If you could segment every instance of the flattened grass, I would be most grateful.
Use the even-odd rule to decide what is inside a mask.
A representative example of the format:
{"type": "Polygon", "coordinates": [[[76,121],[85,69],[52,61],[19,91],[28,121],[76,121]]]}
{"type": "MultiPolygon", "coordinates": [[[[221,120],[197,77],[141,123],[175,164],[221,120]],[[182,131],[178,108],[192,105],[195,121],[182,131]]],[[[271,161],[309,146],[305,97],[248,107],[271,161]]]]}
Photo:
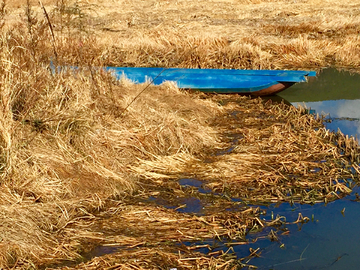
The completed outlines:
{"type": "Polygon", "coordinates": [[[244,97],[238,99],[232,108],[231,113],[223,118],[219,118],[219,126],[225,123],[224,132],[230,134],[237,134],[236,139],[231,143],[233,150],[223,155],[214,156],[211,160],[205,163],[201,161],[194,164],[187,170],[193,172],[195,178],[206,180],[208,186],[217,191],[226,193],[232,197],[237,197],[250,202],[276,202],[283,201],[309,203],[329,201],[347,195],[351,190],[348,179],[358,180],[358,176],[355,172],[360,161],[358,142],[353,138],[349,138],[340,133],[331,133],[323,127],[322,120],[306,113],[304,109],[299,109],[283,104],[262,103],[258,100],[252,100],[244,97]]]}
{"type": "Polygon", "coordinates": [[[3,241],[0,248],[0,266],[6,267],[29,261],[34,264],[45,263],[67,258],[77,258],[81,249],[80,241],[84,236],[80,235],[67,239],[65,244],[61,239],[65,229],[75,223],[81,226],[81,219],[92,219],[91,213],[102,209],[108,198],[121,198],[136,190],[142,175],[137,169],[145,162],[160,160],[170,168],[169,160],[179,161],[180,169],[186,162],[186,157],[201,152],[202,148],[218,144],[216,131],[207,125],[207,121],[223,111],[221,107],[212,102],[181,91],[171,84],[166,84],[159,87],[151,87],[125,111],[124,110],[131,101],[146,85],[134,85],[126,81],[117,81],[109,74],[95,71],[91,74],[84,71],[56,73],[40,61],[41,55],[37,45],[28,43],[27,35],[22,36],[21,32],[13,31],[2,36],[3,51],[1,55],[0,128],[1,164],[1,215],[4,219],[0,232],[0,237],[3,241]],[[13,45],[22,41],[23,47],[13,45]]]}

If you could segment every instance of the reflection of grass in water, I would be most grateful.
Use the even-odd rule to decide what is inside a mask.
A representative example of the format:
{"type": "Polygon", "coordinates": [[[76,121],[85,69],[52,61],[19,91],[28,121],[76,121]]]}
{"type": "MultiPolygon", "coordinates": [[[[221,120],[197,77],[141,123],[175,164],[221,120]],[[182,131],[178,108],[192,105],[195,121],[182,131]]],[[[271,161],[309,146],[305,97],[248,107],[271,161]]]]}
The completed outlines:
{"type": "MultiPolygon", "coordinates": [[[[327,269],[335,264],[341,259],[346,256],[350,256],[349,255],[348,253],[344,253],[342,254],[336,258],[331,262],[325,265],[320,266],[316,266],[316,269],[327,269]]],[[[308,244],[306,248],[305,248],[301,254],[299,259],[292,260],[281,263],[276,264],[272,265],[271,266],[271,267],[275,267],[277,266],[289,264],[299,262],[301,263],[302,261],[306,260],[306,258],[302,258],[303,255],[307,248],[308,248],[309,244],[308,244]]]]}
{"type": "Polygon", "coordinates": [[[332,120],[336,120],[343,121],[341,120],[346,121],[360,121],[360,119],[358,118],[342,117],[332,117],[328,119],[332,120]]]}
{"type": "Polygon", "coordinates": [[[300,255],[300,258],[298,259],[288,261],[271,265],[271,267],[274,267],[282,265],[289,264],[297,262],[301,262],[307,259],[305,258],[303,258],[303,256],[310,244],[308,244],[305,248],[300,255]]]}

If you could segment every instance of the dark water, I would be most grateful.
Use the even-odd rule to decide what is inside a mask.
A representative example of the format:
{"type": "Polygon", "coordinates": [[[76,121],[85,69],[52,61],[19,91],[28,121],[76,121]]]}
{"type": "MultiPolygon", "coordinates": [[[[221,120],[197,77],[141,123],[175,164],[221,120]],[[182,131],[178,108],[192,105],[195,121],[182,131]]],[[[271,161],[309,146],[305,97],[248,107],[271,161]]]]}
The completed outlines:
{"type": "MultiPolygon", "coordinates": [[[[251,263],[262,269],[360,269],[360,202],[355,201],[355,192],[360,192],[358,187],[352,194],[342,199],[328,204],[307,205],[295,205],[283,204],[267,211],[273,211],[273,213],[286,216],[288,220],[295,220],[299,212],[312,219],[300,228],[292,227],[288,236],[279,236],[279,242],[273,242],[264,239],[262,243],[257,243],[262,249],[261,258],[252,259],[251,263]]],[[[312,113],[326,114],[328,120],[326,124],[327,128],[335,131],[339,129],[345,134],[360,138],[360,75],[347,72],[340,72],[333,69],[328,69],[322,71],[314,80],[296,85],[281,93],[282,97],[296,106],[301,105],[311,109],[312,113]]],[[[234,250],[241,254],[246,252],[244,246],[234,250]]]]}

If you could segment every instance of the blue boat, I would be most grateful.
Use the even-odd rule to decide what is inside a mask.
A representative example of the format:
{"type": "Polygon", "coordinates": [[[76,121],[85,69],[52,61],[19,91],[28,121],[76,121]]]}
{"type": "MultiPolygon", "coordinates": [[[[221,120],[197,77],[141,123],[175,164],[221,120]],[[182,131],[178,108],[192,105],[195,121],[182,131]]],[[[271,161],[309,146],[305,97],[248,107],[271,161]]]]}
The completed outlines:
{"type": "Polygon", "coordinates": [[[145,83],[151,83],[155,85],[159,85],[167,81],[172,81],[176,83],[179,88],[198,90],[203,92],[216,93],[231,93],[255,95],[259,96],[275,94],[285,89],[298,82],[305,82],[309,76],[316,76],[316,71],[276,70],[247,70],[225,69],[196,69],[174,68],[156,68],[134,67],[107,67],[106,70],[112,72],[119,79],[124,77],[138,84],[145,83]]]}

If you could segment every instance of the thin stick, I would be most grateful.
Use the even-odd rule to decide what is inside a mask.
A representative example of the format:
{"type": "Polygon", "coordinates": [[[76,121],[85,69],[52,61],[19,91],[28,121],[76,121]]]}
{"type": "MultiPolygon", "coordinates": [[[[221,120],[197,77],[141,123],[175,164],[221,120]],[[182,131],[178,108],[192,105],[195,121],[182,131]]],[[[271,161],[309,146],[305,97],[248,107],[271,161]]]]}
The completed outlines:
{"type": "Polygon", "coordinates": [[[44,12],[44,14],[47,20],[48,24],[52,37],[52,41],[53,49],[55,57],[56,63],[58,62],[58,56],[56,48],[55,37],[52,25],[50,19],[46,10],[44,6],[41,1],[42,0],[38,0],[38,1],[44,12]]]}
{"type": "Polygon", "coordinates": [[[300,260],[303,260],[303,255],[309,246],[311,244],[308,244],[304,250],[302,252],[300,256],[300,260]]]}
{"type": "Polygon", "coordinates": [[[143,92],[158,78],[167,68],[164,68],[155,78],[151,80],[149,84],[141,91],[137,94],[133,100],[129,103],[121,113],[120,116],[121,117],[126,110],[130,107],[143,92]]]}
{"type": "MultiPolygon", "coordinates": [[[[299,259],[297,259],[285,262],[272,265],[273,267],[286,264],[296,262],[303,262],[301,261],[306,260],[306,258],[303,258],[303,255],[307,249],[309,245],[309,243],[302,252],[299,259]]],[[[334,264],[336,262],[335,260],[334,264]]]]}
{"type": "Polygon", "coordinates": [[[272,267],[278,266],[291,263],[296,262],[300,262],[304,260],[306,260],[306,258],[302,259],[297,259],[289,261],[287,261],[285,262],[272,265],[272,267]]]}

